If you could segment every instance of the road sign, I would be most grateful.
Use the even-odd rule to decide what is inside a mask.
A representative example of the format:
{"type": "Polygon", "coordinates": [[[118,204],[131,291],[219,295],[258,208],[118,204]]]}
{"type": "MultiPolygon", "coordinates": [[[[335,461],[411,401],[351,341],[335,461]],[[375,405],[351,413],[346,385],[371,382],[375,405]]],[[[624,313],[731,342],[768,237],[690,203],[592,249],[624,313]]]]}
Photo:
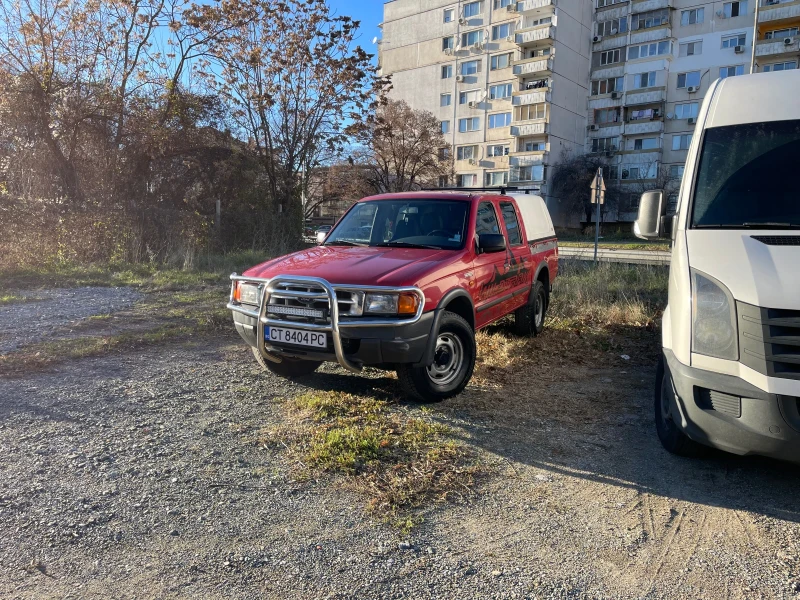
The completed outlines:
{"type": "Polygon", "coordinates": [[[602,170],[599,168],[597,173],[592,183],[591,190],[591,204],[596,204],[598,195],[600,200],[600,204],[604,204],[604,199],[606,188],[602,174],[602,170]]]}

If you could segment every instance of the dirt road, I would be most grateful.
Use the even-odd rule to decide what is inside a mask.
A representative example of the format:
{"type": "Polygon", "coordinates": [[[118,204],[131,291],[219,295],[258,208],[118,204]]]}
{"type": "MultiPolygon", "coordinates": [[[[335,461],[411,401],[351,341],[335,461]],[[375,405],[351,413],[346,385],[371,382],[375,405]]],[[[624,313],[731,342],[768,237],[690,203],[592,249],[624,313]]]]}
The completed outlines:
{"type": "MultiPolygon", "coordinates": [[[[650,413],[652,369],[646,360],[608,362],[603,366],[542,356],[541,368],[480,378],[459,398],[431,407],[433,418],[449,425],[461,442],[474,448],[487,468],[473,495],[423,510],[421,523],[407,537],[363,511],[364,500],[331,477],[294,481],[288,453],[256,443],[259,430],[279,424],[284,414],[281,400],[308,389],[339,389],[382,396],[396,395],[396,380],[377,371],[360,378],[333,367],[293,384],[260,372],[237,337],[227,334],[65,363],[48,372],[0,380],[0,598],[794,598],[800,588],[800,472],[796,467],[763,459],[716,455],[704,461],[683,460],[663,453],[652,430],[650,413]]],[[[548,331],[538,344],[543,348],[558,342],[562,332],[548,331]]],[[[420,407],[400,404],[398,410],[414,412],[420,407]]]]}

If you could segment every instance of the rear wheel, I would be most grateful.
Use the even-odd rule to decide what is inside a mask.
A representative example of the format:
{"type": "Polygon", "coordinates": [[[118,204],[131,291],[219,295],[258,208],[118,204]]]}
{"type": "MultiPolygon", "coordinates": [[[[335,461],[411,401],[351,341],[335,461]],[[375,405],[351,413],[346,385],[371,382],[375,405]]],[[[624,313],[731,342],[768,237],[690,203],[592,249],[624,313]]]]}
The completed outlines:
{"type": "Polygon", "coordinates": [[[476,347],[473,330],[464,318],[454,313],[445,311],[442,316],[438,331],[436,333],[436,344],[432,365],[426,366],[399,365],[397,369],[398,379],[403,390],[409,398],[422,402],[437,402],[456,395],[465,388],[471,377],[474,368],[476,353],[476,347]]]}
{"type": "Polygon", "coordinates": [[[252,348],[252,350],[257,362],[264,368],[281,377],[290,378],[311,374],[323,363],[319,361],[315,361],[295,359],[285,357],[281,357],[281,362],[273,362],[262,357],[257,348],[252,348]]]}
{"type": "Polygon", "coordinates": [[[674,404],[674,391],[670,376],[665,369],[663,356],[657,367],[654,404],[656,429],[660,441],[663,447],[671,453],[686,457],[696,457],[705,453],[706,448],[688,437],[679,428],[675,421],[672,408],[674,404]]]}
{"type": "Polygon", "coordinates": [[[528,336],[532,335],[537,336],[543,331],[545,315],[547,309],[548,297],[546,289],[540,280],[536,280],[531,289],[531,294],[529,302],[515,311],[515,316],[514,331],[517,335],[528,336]]]}

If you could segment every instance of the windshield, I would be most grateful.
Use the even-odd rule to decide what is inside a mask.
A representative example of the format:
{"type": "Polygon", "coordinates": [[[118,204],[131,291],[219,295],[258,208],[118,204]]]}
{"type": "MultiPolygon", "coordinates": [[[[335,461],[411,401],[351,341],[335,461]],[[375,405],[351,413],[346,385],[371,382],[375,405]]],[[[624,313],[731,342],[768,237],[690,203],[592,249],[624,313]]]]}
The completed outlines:
{"type": "Polygon", "coordinates": [[[343,218],[326,240],[325,245],[389,246],[445,249],[458,249],[463,246],[470,203],[463,201],[422,200],[379,200],[362,202],[353,207],[343,218]]]}
{"type": "Polygon", "coordinates": [[[789,228],[800,227],[800,196],[794,170],[800,162],[800,121],[793,120],[710,128],[705,132],[696,186],[692,218],[692,227],[753,228],[789,228]]]}

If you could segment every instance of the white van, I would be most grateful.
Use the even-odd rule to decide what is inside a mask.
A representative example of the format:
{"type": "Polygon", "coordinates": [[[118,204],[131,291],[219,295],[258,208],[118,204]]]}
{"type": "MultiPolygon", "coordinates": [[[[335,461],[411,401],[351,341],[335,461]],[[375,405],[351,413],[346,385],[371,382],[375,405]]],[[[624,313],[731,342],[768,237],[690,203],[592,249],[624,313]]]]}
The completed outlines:
{"type": "Polygon", "coordinates": [[[663,357],[656,374],[655,415],[658,435],[666,450],[681,455],[697,454],[704,444],[740,455],[759,454],[800,463],[800,70],[731,77],[714,82],[705,97],[688,154],[675,217],[666,217],[666,199],[660,190],[643,194],[634,231],[640,238],[672,237],[668,305],[663,316],[662,335],[663,357]]]}

